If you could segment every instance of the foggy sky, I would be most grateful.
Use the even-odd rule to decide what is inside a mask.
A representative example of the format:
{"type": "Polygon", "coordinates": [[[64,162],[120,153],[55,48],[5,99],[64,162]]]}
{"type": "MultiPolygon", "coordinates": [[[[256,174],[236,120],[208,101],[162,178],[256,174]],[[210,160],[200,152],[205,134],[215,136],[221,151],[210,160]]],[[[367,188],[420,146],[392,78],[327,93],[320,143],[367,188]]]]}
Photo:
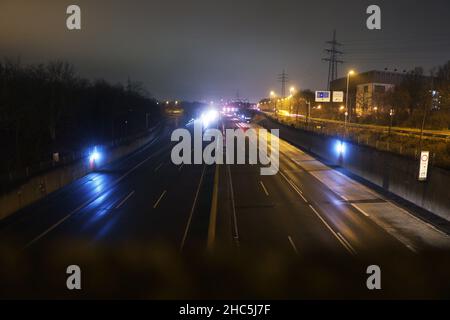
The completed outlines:
{"type": "Polygon", "coordinates": [[[337,29],[338,41],[342,42],[345,64],[340,67],[340,75],[352,68],[360,72],[375,69],[393,68],[410,70],[416,66],[422,66],[427,70],[450,59],[450,0],[409,1],[321,0],[308,1],[280,0],[275,1],[239,0],[152,0],[148,1],[130,0],[53,0],[0,0],[0,56],[19,58],[25,63],[42,63],[56,59],[66,60],[74,64],[80,75],[91,79],[104,78],[112,82],[124,82],[129,78],[143,82],[150,93],[159,99],[215,100],[221,98],[235,98],[238,89],[241,97],[255,101],[268,95],[269,90],[280,92],[280,85],[275,79],[284,67],[290,76],[290,85],[315,90],[326,88],[328,65],[320,60],[325,56],[326,41],[331,39],[333,28],[337,29]],[[71,4],[78,4],[82,11],[82,31],[68,31],[66,27],[66,7],[71,4]],[[382,31],[371,31],[366,28],[366,7],[371,4],[378,4],[382,10],[382,31]]]}

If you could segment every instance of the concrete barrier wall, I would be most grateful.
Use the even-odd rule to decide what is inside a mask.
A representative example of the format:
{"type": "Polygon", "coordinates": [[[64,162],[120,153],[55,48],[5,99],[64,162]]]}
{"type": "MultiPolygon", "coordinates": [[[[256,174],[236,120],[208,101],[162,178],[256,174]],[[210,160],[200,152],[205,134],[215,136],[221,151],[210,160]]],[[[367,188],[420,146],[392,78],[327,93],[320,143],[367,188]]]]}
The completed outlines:
{"type": "MultiPolygon", "coordinates": [[[[328,165],[339,165],[356,175],[416,205],[450,221],[450,171],[435,167],[429,167],[428,178],[425,182],[418,181],[418,161],[368,147],[350,143],[345,144],[345,153],[341,160],[336,149],[339,139],[281,125],[280,137],[299,147],[321,157],[328,165]]],[[[280,128],[280,125],[269,119],[263,119],[260,124],[269,129],[274,128],[280,128]]]]}
{"type": "MultiPolygon", "coordinates": [[[[0,195],[0,220],[8,216],[24,207],[29,205],[57,190],[93,171],[89,166],[88,159],[85,158],[68,166],[56,168],[46,173],[36,176],[14,189],[4,194],[0,195]]],[[[156,136],[153,130],[149,135],[140,138],[126,145],[119,146],[113,149],[108,150],[102,165],[106,165],[125,156],[126,156],[147,144],[156,136]]]]}

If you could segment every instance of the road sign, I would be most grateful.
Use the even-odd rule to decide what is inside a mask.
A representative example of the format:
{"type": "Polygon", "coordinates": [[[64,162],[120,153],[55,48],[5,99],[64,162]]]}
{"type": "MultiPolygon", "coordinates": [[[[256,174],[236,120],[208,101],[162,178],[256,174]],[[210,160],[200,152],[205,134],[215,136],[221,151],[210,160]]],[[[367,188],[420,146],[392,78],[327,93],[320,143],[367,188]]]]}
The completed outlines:
{"type": "Polygon", "coordinates": [[[429,157],[429,151],[422,151],[421,154],[420,158],[419,177],[419,181],[425,181],[427,178],[428,169],[429,157]]]}
{"type": "Polygon", "coordinates": [[[330,102],[331,100],[331,95],[330,91],[316,91],[315,94],[315,101],[318,102],[330,102]]]}
{"type": "Polygon", "coordinates": [[[342,91],[333,91],[333,102],[342,103],[344,100],[344,92],[342,91]]]}

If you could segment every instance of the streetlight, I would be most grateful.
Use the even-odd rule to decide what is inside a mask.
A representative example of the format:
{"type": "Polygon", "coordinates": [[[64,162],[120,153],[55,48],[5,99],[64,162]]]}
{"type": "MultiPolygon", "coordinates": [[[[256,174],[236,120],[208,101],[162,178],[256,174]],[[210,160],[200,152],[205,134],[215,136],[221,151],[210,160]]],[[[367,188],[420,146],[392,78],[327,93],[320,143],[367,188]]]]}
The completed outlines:
{"type": "Polygon", "coordinates": [[[290,93],[292,96],[295,92],[295,87],[291,87],[290,89],[290,93]]]}
{"type": "MultiPolygon", "coordinates": [[[[270,97],[272,101],[273,103],[273,101],[276,97],[276,95],[274,91],[270,91],[270,97]]],[[[276,102],[275,100],[275,105],[274,109],[276,110],[276,102]]]]}
{"type": "Polygon", "coordinates": [[[390,136],[391,135],[391,131],[393,123],[393,120],[394,110],[392,107],[390,110],[389,116],[390,114],[390,122],[389,131],[388,135],[390,136]]]}
{"type": "Polygon", "coordinates": [[[293,87],[290,87],[290,98],[289,96],[290,100],[289,105],[290,113],[292,114],[293,109],[292,100],[293,96],[294,98],[295,91],[295,87],[291,86],[293,87]]]}
{"type": "Polygon", "coordinates": [[[355,74],[356,73],[352,70],[350,70],[347,75],[347,80],[346,97],[346,105],[345,122],[345,130],[347,126],[347,119],[349,112],[348,104],[349,86],[350,76],[355,74]]]}
{"type": "Polygon", "coordinates": [[[312,101],[308,100],[306,102],[308,106],[308,109],[306,119],[306,124],[308,127],[310,117],[311,115],[311,102],[312,101]]]}

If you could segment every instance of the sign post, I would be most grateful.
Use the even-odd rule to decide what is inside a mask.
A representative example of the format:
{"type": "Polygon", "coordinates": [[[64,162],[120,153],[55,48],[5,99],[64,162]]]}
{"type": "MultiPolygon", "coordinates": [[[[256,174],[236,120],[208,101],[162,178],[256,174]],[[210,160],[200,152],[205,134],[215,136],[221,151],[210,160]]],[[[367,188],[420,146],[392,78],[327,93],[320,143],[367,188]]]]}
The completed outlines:
{"type": "Polygon", "coordinates": [[[344,92],[342,91],[333,91],[333,102],[340,103],[342,103],[344,100],[344,92]]]}
{"type": "Polygon", "coordinates": [[[420,159],[419,174],[419,178],[418,176],[419,181],[426,181],[427,179],[428,170],[429,156],[429,151],[422,151],[421,154],[420,159]]]}
{"type": "Polygon", "coordinates": [[[315,94],[315,101],[318,102],[330,102],[331,100],[331,92],[329,91],[316,91],[315,94]]]}

